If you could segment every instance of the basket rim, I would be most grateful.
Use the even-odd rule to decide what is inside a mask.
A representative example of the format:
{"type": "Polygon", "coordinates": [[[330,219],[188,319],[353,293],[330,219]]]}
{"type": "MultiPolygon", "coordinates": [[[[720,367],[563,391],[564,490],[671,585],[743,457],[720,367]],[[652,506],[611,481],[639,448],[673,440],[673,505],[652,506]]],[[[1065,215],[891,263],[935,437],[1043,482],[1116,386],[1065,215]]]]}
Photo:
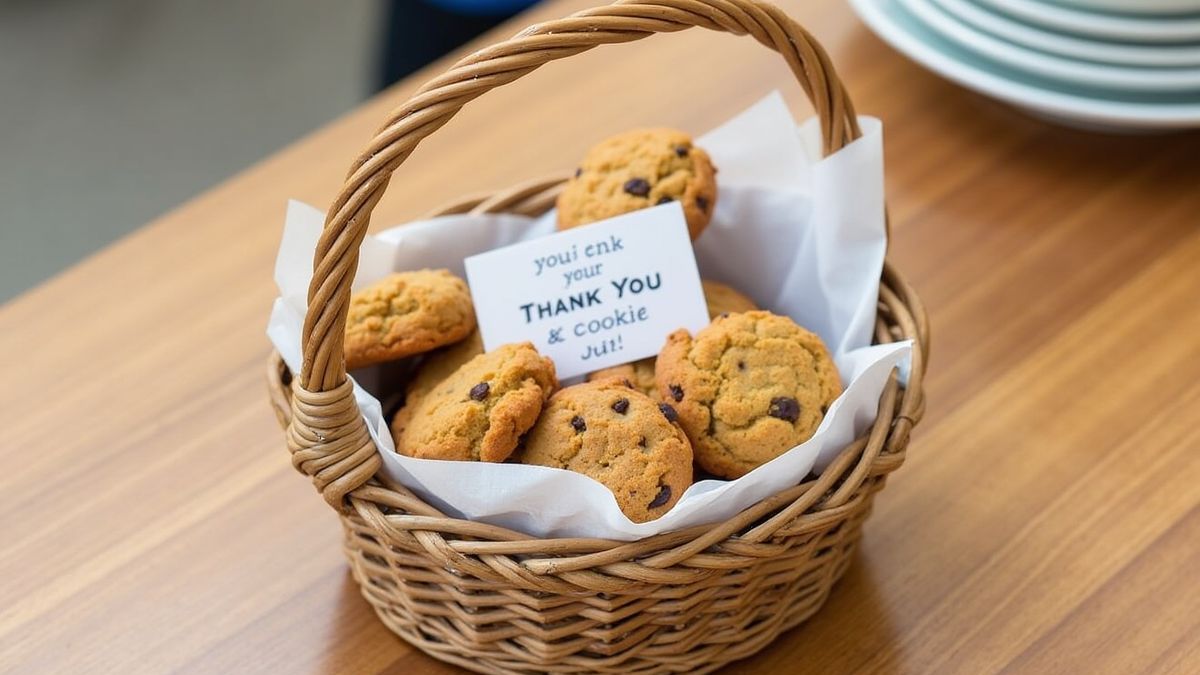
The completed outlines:
{"type": "MultiPolygon", "coordinates": [[[[545,552],[544,548],[563,549],[555,553],[593,553],[630,545],[654,543],[663,546],[674,546],[680,541],[693,541],[705,534],[710,534],[723,524],[779,510],[783,504],[792,504],[808,492],[822,496],[842,478],[836,469],[845,469],[849,458],[857,458],[871,438],[903,420],[913,427],[923,414],[923,406],[916,416],[901,416],[895,402],[905,391],[893,371],[881,399],[888,398],[889,417],[877,416],[870,429],[843,448],[820,476],[808,480],[764,498],[728,519],[630,540],[581,537],[542,537],[524,532],[442,513],[404,486],[378,472],[362,487],[347,493],[346,499],[354,508],[372,502],[391,523],[407,529],[437,531],[469,537],[471,542],[453,547],[463,554],[515,555],[520,556],[545,552]],[[391,517],[389,511],[408,510],[418,515],[391,517]],[[523,550],[522,542],[538,542],[542,545],[535,549],[523,550]],[[888,420],[887,424],[879,424],[882,419],[888,420]]],[[[268,396],[278,422],[285,430],[290,419],[291,386],[294,376],[278,351],[272,350],[267,361],[268,396]]],[[[875,458],[875,465],[869,473],[878,477],[890,473],[899,467],[903,460],[896,451],[886,451],[875,458]]],[[[560,572],[587,565],[555,565],[538,566],[545,573],[560,572]]],[[[733,532],[728,538],[745,539],[733,532]]],[[[814,506],[823,500],[812,499],[814,506]]]]}

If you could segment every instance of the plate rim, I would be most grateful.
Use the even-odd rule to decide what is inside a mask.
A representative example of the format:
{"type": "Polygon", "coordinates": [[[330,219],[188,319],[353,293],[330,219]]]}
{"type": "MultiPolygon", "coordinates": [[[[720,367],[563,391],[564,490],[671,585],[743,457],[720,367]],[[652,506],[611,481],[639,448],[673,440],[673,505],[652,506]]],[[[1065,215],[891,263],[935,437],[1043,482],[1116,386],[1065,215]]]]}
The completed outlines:
{"type": "Polygon", "coordinates": [[[1135,8],[1124,6],[1119,7],[1110,5],[1108,1],[1103,2],[1101,6],[1092,5],[1088,0],[1046,0],[1051,4],[1062,7],[1066,7],[1083,11],[1110,13],[1127,16],[1153,18],[1168,18],[1185,16],[1200,13],[1200,2],[1195,3],[1191,8],[1179,8],[1164,6],[1155,6],[1145,7],[1145,0],[1143,0],[1142,6],[1135,8]]]}
{"type": "Polygon", "coordinates": [[[941,37],[980,57],[994,61],[1008,68],[1043,78],[1081,86],[1118,92],[1165,93],[1171,94],[1196,92],[1200,100],[1200,68],[1151,69],[1100,64],[1073,60],[1014,45],[963,22],[940,7],[937,0],[897,0],[905,11],[941,37]],[[1179,81],[1171,83],[1171,77],[1178,73],[1179,81]]]}
{"type": "Polygon", "coordinates": [[[967,0],[932,0],[935,4],[964,24],[972,26],[997,38],[1035,50],[1067,58],[1124,66],[1178,68],[1200,66],[1200,45],[1164,43],[1149,44],[1117,43],[1089,39],[1084,37],[1064,34],[1026,23],[967,0]],[[1180,54],[1170,54],[1173,50],[1180,54]]]}
{"type": "Polygon", "coordinates": [[[1080,8],[1038,2],[1034,0],[973,0],[1001,14],[1038,25],[1044,28],[1070,34],[1121,40],[1172,43],[1200,41],[1200,19],[1193,16],[1177,17],[1144,17],[1099,13],[1080,8]]]}
{"type": "Polygon", "coordinates": [[[1200,125],[1200,104],[1150,103],[1093,99],[1043,88],[1005,78],[999,74],[970,63],[965,63],[925,43],[891,18],[882,7],[882,3],[894,3],[895,0],[848,0],[851,7],[871,32],[900,53],[933,72],[968,89],[988,95],[1013,105],[1072,119],[1137,128],[1180,128],[1200,125]]]}

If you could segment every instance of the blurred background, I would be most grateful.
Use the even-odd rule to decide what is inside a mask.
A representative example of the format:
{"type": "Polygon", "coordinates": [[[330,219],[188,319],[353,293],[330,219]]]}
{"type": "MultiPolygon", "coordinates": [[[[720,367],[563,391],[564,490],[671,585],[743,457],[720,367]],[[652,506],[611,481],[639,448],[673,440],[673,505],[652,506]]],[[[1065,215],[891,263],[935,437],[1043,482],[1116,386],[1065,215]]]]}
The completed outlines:
{"type": "MultiPolygon", "coordinates": [[[[0,303],[362,103],[364,99],[538,2],[534,0],[256,0],[0,0],[0,303]]],[[[1057,125],[1110,134],[1156,134],[1200,127],[1200,0],[845,0],[865,27],[906,58],[958,85],[1057,125]]]]}
{"type": "Polygon", "coordinates": [[[7,300],[350,109],[375,92],[532,4],[534,0],[264,0],[249,2],[190,0],[0,0],[0,302],[7,300]]]}

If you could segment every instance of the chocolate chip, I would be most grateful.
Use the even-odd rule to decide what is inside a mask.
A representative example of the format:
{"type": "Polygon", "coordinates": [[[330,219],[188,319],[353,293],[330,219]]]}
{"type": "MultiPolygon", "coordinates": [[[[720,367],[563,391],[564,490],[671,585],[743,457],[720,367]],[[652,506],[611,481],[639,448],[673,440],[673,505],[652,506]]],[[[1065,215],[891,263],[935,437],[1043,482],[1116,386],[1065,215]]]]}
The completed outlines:
{"type": "Polygon", "coordinates": [[[611,406],[612,410],[620,414],[624,414],[628,411],[629,405],[629,400],[625,398],[621,398],[616,401],[611,406]]]}
{"type": "Polygon", "coordinates": [[[684,396],[684,392],[681,386],[676,384],[671,384],[669,387],[672,397],[677,403],[682,400],[684,396]]]}
{"type": "Polygon", "coordinates": [[[822,405],[821,407],[821,411],[822,415],[824,415],[828,413],[828,406],[826,405],[822,405]]]}
{"type": "Polygon", "coordinates": [[[571,419],[571,425],[577,433],[583,433],[586,429],[586,424],[584,420],[581,416],[577,415],[571,419]]]}
{"type": "Polygon", "coordinates": [[[672,492],[670,487],[666,485],[661,485],[658,493],[652,502],[651,501],[647,508],[657,508],[663,506],[670,500],[672,492]]]}
{"type": "Polygon", "coordinates": [[[696,199],[696,203],[699,209],[703,212],[707,212],[709,207],[709,200],[705,197],[699,195],[696,199]]]}
{"type": "Polygon", "coordinates": [[[625,182],[623,188],[626,193],[636,196],[645,197],[650,193],[650,185],[648,181],[642,178],[633,178],[625,182]]]}
{"type": "Polygon", "coordinates": [[[486,382],[481,382],[481,383],[474,385],[471,389],[469,393],[470,398],[476,401],[482,401],[487,398],[490,392],[490,385],[486,382]]]}
{"type": "Polygon", "coordinates": [[[767,415],[790,422],[794,422],[798,419],[800,412],[800,406],[796,399],[788,397],[778,397],[771,400],[767,415]]]}
{"type": "Polygon", "coordinates": [[[622,380],[622,381],[625,387],[629,388],[630,389],[634,389],[634,385],[633,384],[629,379],[626,378],[622,380]]]}
{"type": "Polygon", "coordinates": [[[667,403],[659,403],[659,408],[662,413],[667,419],[668,421],[673,423],[678,420],[678,414],[674,407],[667,403]]]}
{"type": "Polygon", "coordinates": [[[641,436],[639,439],[638,443],[639,447],[644,448],[648,447],[647,446],[647,440],[645,436],[641,436]]]}
{"type": "Polygon", "coordinates": [[[576,169],[574,174],[575,178],[577,178],[581,176],[582,172],[583,171],[581,167],[577,168],[576,169]]]}
{"type": "Polygon", "coordinates": [[[685,146],[681,145],[675,147],[675,154],[679,157],[686,157],[689,151],[689,149],[685,146]]]}
{"type": "Polygon", "coordinates": [[[668,203],[674,201],[672,197],[668,196],[662,196],[656,201],[656,205],[660,205],[668,203]]]}
{"type": "Polygon", "coordinates": [[[739,371],[744,371],[746,368],[744,361],[740,361],[737,363],[737,367],[739,371]]]}

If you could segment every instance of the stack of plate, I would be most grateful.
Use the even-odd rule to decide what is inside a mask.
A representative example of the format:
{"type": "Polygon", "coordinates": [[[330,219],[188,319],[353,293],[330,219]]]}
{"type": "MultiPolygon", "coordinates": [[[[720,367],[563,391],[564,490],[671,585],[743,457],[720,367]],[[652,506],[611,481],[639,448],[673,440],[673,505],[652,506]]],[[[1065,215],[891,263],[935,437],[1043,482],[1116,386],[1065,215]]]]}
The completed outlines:
{"type": "Polygon", "coordinates": [[[911,58],[954,82],[1047,117],[1076,126],[1114,130],[1159,129],[1200,127],[1200,0],[850,0],[857,13],[877,35],[911,58]]]}

